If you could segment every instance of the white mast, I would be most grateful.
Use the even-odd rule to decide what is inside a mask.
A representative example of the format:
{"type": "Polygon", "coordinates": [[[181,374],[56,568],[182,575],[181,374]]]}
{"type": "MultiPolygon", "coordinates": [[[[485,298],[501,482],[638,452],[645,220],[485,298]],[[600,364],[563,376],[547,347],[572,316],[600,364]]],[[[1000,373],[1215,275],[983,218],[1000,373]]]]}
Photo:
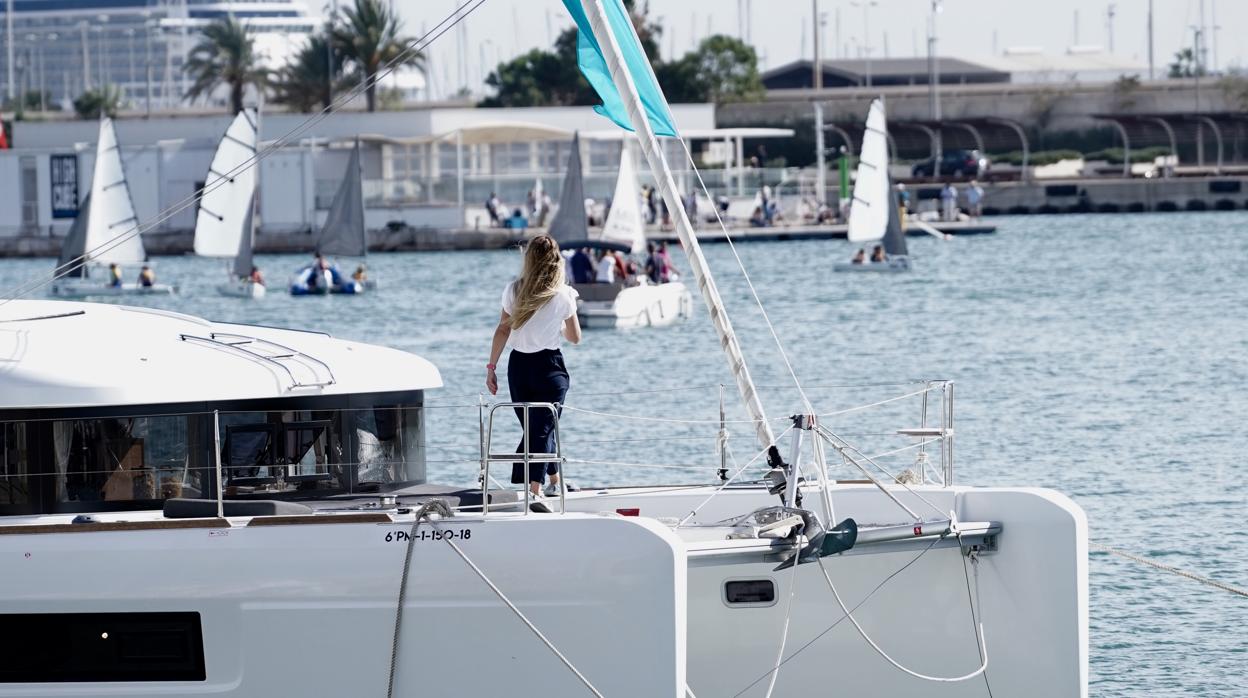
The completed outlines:
{"type": "Polygon", "coordinates": [[[691,224],[681,203],[676,184],[645,111],[635,84],[624,62],[620,47],[612,31],[602,0],[582,0],[587,18],[600,47],[613,81],[620,94],[631,123],[636,130],[640,147],[655,178],[657,186],[673,218],[677,234],[690,264],[694,279],[710,312],[711,318],[721,344],[726,354],[739,391],[755,427],[756,435],[763,449],[774,445],[775,439],[750,374],[737,339],[691,224]]]}

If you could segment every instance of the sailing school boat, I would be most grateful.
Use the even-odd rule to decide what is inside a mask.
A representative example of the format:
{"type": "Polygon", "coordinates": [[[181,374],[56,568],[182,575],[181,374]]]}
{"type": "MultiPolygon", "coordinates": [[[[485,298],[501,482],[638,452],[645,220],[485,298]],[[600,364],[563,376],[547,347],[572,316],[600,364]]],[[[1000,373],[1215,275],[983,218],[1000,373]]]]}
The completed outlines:
{"type": "Polygon", "coordinates": [[[219,293],[229,297],[262,298],[266,291],[264,284],[253,277],[254,211],[256,187],[256,168],[249,163],[256,155],[257,133],[257,111],[249,107],[238,113],[219,142],[209,169],[197,214],[194,242],[194,252],[201,257],[229,258],[233,260],[228,270],[228,280],[216,287],[219,293]]]}
{"type": "Polygon", "coordinates": [[[295,296],[336,294],[355,295],[375,288],[375,283],[366,279],[364,264],[360,264],[354,274],[348,278],[336,265],[325,262],[325,254],[364,259],[367,255],[367,233],[365,225],[359,141],[357,137],[342,181],[331,205],[316,243],[316,260],[297,271],[290,285],[290,293],[295,296]]]}
{"type": "Polygon", "coordinates": [[[889,164],[885,110],[882,99],[875,99],[869,109],[850,210],[848,240],[863,245],[879,244],[884,254],[884,259],[865,258],[834,265],[835,271],[890,272],[908,271],[911,266],[904,232],[901,226],[898,199],[888,170],[889,164]]]}
{"type": "Polygon", "coordinates": [[[141,237],[135,230],[138,224],[112,120],[103,116],[100,121],[95,162],[89,194],[80,205],[79,213],[68,233],[59,256],[57,270],[72,266],[69,271],[50,285],[50,295],[61,297],[116,296],[142,294],[169,294],[176,291],[175,287],[164,284],[123,281],[123,267],[145,264],[147,257],[141,237]]]}
{"type": "MultiPolygon", "coordinates": [[[[614,252],[623,255],[638,255],[647,251],[634,158],[627,139],[622,143],[620,165],[610,210],[601,229],[591,232],[587,221],[578,135],[574,136],[558,210],[548,233],[558,241],[562,249],[581,254],[614,252]]],[[[692,296],[684,283],[672,280],[655,283],[642,272],[631,279],[617,279],[609,283],[568,276],[578,295],[578,317],[583,328],[625,328],[669,325],[692,314],[692,296]]]]}

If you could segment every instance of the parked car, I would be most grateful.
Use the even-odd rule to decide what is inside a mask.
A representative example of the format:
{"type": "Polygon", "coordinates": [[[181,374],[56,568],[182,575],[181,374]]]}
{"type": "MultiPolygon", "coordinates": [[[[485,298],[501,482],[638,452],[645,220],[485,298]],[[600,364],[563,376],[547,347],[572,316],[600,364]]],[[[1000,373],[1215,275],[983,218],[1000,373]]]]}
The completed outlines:
{"type": "MultiPolygon", "coordinates": [[[[939,176],[968,177],[980,177],[986,172],[989,166],[988,158],[982,157],[978,150],[949,150],[942,153],[939,176]]],[[[933,177],[933,157],[914,163],[912,170],[912,177],[933,177]]]]}

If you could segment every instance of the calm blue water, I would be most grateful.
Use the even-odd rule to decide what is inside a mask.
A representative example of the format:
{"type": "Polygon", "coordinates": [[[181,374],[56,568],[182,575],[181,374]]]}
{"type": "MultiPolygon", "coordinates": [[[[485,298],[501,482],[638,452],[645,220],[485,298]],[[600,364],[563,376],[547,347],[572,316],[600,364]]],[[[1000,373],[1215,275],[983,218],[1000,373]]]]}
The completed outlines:
{"type": "MultiPolygon", "coordinates": [[[[1239,586],[1248,586],[1248,496],[1244,458],[1248,420],[1248,213],[1001,218],[999,235],[949,241],[911,239],[917,269],[902,276],[832,275],[831,264],[851,256],[849,243],[824,241],[748,244],[739,250],[797,371],[818,411],[827,412],[910,392],[914,378],[948,378],[957,381],[956,479],[963,483],[1049,486],[1070,495],[1087,510],[1093,539],[1239,586]]],[[[440,366],[446,385],[430,402],[431,476],[441,481],[476,482],[476,403],[502,286],[519,267],[516,252],[377,254],[369,262],[383,289],[371,297],[294,299],[279,292],[258,303],[223,299],[211,292],[221,265],[192,258],[158,259],[160,277],[183,285],[182,295],[152,304],[217,319],[311,328],[420,353],[440,366]]],[[[565,353],[572,378],[571,406],[612,414],[707,421],[685,424],[568,412],[563,422],[572,480],[589,483],[707,482],[718,463],[714,448],[717,383],[732,384],[709,322],[700,307],[695,320],[668,329],[594,333],[565,353]]],[[[1095,552],[1091,558],[1092,692],[1095,696],[1248,696],[1248,600],[1095,552]]],[[[801,404],[726,246],[706,248],[726,300],[771,414],[784,416],[801,404]]],[[[887,433],[918,424],[918,397],[830,420],[832,427],[876,453],[908,445],[887,433]]],[[[0,281],[6,287],[52,267],[51,260],[0,260],[0,281]]],[[[271,279],[281,279],[304,259],[262,256],[259,260],[271,279]]],[[[752,436],[733,424],[732,450],[740,463],[753,456],[752,436]]],[[[912,451],[885,460],[899,470],[913,463],[912,451]]],[[[742,417],[729,389],[729,420],[742,417]]]]}

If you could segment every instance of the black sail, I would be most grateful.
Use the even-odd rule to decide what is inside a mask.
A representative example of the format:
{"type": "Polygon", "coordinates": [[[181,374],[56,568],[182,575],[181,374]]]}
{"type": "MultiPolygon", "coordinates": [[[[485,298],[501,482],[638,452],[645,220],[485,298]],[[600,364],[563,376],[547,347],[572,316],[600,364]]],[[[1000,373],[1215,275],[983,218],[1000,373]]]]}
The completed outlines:
{"type": "Polygon", "coordinates": [[[360,162],[360,149],[358,139],[353,150],[342,182],[335,196],[318,239],[316,249],[320,254],[362,257],[367,254],[367,237],[365,225],[360,162]]]}
{"type": "Polygon", "coordinates": [[[239,248],[233,264],[233,273],[238,278],[249,278],[253,265],[253,251],[255,230],[254,225],[254,211],[255,203],[254,192],[249,203],[244,224],[243,233],[240,238],[239,248]]]}
{"type": "Polygon", "coordinates": [[[572,241],[582,241],[588,239],[588,226],[585,208],[585,200],[579,142],[579,134],[574,134],[571,146],[571,150],[557,212],[548,229],[548,234],[561,244],[572,241]]]}
{"type": "Polygon", "coordinates": [[[901,226],[898,196],[890,176],[889,181],[889,187],[888,203],[890,207],[888,223],[883,240],[883,246],[886,254],[891,257],[908,255],[906,236],[901,226]]]}

